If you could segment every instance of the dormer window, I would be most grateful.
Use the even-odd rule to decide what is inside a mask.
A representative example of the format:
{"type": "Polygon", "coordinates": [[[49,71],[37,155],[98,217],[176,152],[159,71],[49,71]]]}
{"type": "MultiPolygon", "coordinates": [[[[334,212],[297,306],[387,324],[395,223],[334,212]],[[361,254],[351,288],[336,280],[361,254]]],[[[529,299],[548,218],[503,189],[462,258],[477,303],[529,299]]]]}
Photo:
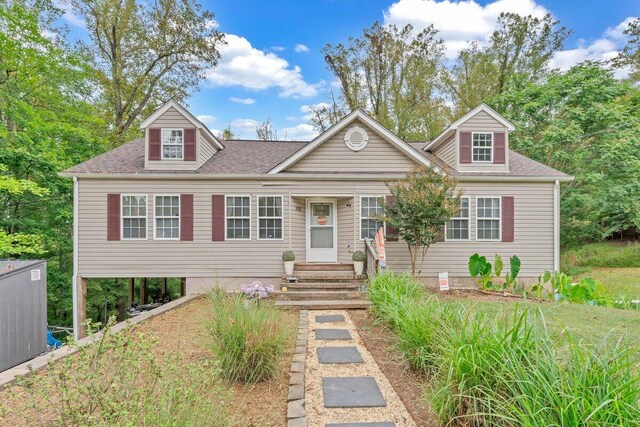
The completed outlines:
{"type": "Polygon", "coordinates": [[[184,140],[183,129],[162,129],[162,159],[172,159],[183,160],[183,142],[184,140]]]}
{"type": "Polygon", "coordinates": [[[493,133],[487,133],[474,132],[472,135],[472,158],[473,162],[486,162],[490,163],[493,162],[493,133]]]}

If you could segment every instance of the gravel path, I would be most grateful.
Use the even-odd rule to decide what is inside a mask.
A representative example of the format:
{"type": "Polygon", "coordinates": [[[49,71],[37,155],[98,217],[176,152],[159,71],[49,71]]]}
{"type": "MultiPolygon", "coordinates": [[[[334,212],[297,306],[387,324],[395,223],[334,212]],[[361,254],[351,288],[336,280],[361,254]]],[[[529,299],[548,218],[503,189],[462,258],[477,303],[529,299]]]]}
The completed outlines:
{"type": "MultiPolygon", "coordinates": [[[[307,419],[309,427],[324,427],[329,423],[382,422],[395,423],[396,427],[417,426],[391,385],[363,344],[346,310],[308,311],[308,341],[305,382],[307,419]],[[352,404],[345,399],[343,408],[325,408],[325,398],[322,379],[327,387],[329,378],[357,378],[367,377],[367,381],[362,381],[370,385],[375,382],[384,399],[386,406],[362,407],[370,396],[376,394],[367,392],[363,394],[364,400],[352,404]],[[321,364],[318,359],[317,347],[356,347],[365,363],[321,364]],[[351,339],[334,340],[316,339],[316,329],[345,329],[351,334],[351,339]],[[339,315],[344,316],[344,321],[324,322],[320,323],[316,321],[316,316],[339,315]]],[[[327,388],[328,393],[338,393],[347,392],[346,395],[357,395],[339,388],[327,388]]]]}

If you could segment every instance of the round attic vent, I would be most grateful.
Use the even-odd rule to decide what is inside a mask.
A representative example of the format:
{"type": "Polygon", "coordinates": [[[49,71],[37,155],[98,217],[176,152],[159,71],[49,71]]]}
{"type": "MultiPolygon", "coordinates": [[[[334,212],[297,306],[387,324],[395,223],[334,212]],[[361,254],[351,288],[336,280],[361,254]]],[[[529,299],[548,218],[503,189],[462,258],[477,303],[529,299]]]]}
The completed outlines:
{"type": "Polygon", "coordinates": [[[365,130],[358,126],[354,126],[347,131],[344,138],[346,146],[353,151],[359,151],[365,148],[369,140],[368,135],[365,130]]]}

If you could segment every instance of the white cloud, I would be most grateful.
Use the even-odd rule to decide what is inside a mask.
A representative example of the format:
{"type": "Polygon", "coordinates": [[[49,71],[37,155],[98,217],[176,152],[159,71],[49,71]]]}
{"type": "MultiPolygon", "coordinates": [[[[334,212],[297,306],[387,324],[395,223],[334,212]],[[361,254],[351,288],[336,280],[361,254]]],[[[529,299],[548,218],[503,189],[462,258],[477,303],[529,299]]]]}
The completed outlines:
{"type": "Polygon", "coordinates": [[[300,53],[308,53],[310,50],[306,45],[302,44],[296,44],[294,47],[294,51],[300,53]]]}
{"type": "Polygon", "coordinates": [[[243,104],[247,105],[251,105],[255,103],[256,101],[255,99],[251,98],[246,98],[230,97],[229,99],[231,102],[243,104]]]}
{"type": "Polygon", "coordinates": [[[239,118],[230,122],[230,126],[233,133],[240,135],[242,138],[246,138],[251,139],[256,137],[256,128],[259,123],[257,120],[251,119],[246,119],[239,118]]]}
{"type": "Polygon", "coordinates": [[[216,122],[217,118],[215,116],[209,115],[200,115],[196,117],[198,120],[206,125],[212,124],[212,123],[216,122]]]}
{"type": "Polygon", "coordinates": [[[218,66],[208,72],[207,78],[215,86],[239,86],[253,90],[262,90],[274,87],[280,88],[279,96],[286,98],[311,97],[317,95],[317,86],[307,83],[303,78],[300,67],[296,66],[290,67],[289,63],[284,59],[271,52],[267,53],[253,47],[247,39],[233,34],[226,34],[226,44],[220,48],[221,58],[218,66]]]}
{"type": "Polygon", "coordinates": [[[316,137],[319,133],[312,127],[314,126],[304,123],[297,125],[293,127],[284,128],[278,131],[278,136],[286,140],[294,140],[307,141],[312,139],[316,137]]]}
{"type": "Polygon", "coordinates": [[[546,8],[532,0],[496,0],[483,6],[472,0],[467,1],[405,0],[397,0],[384,14],[384,23],[402,26],[410,23],[418,32],[432,24],[439,30],[439,35],[445,42],[447,58],[455,58],[461,48],[469,47],[470,41],[487,42],[495,28],[496,22],[501,12],[509,12],[524,15],[544,16],[548,12],[546,8]]]}
{"type": "MultiPolygon", "coordinates": [[[[591,42],[580,39],[576,48],[560,51],[555,54],[551,61],[551,67],[565,71],[575,65],[588,60],[595,61],[605,61],[616,57],[625,44],[627,37],[622,32],[635,17],[628,17],[615,27],[606,28],[601,37],[591,42]]],[[[629,74],[629,69],[618,69],[616,72],[616,77],[623,78],[629,74]]]]}
{"type": "Polygon", "coordinates": [[[285,47],[281,46],[273,46],[269,49],[276,52],[280,52],[285,50],[285,47]]]}

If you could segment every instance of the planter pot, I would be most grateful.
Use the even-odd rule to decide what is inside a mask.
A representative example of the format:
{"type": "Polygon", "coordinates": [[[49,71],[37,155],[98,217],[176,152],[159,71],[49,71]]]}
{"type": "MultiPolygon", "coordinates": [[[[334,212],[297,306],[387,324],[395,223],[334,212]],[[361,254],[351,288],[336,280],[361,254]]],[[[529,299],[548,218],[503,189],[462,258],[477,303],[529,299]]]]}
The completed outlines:
{"type": "Polygon", "coordinates": [[[360,276],[363,274],[364,262],[360,261],[354,261],[354,269],[356,276],[360,276]]]}
{"type": "Polygon", "coordinates": [[[294,272],[294,267],[295,261],[285,261],[284,264],[285,272],[287,276],[292,276],[294,272]]]}

